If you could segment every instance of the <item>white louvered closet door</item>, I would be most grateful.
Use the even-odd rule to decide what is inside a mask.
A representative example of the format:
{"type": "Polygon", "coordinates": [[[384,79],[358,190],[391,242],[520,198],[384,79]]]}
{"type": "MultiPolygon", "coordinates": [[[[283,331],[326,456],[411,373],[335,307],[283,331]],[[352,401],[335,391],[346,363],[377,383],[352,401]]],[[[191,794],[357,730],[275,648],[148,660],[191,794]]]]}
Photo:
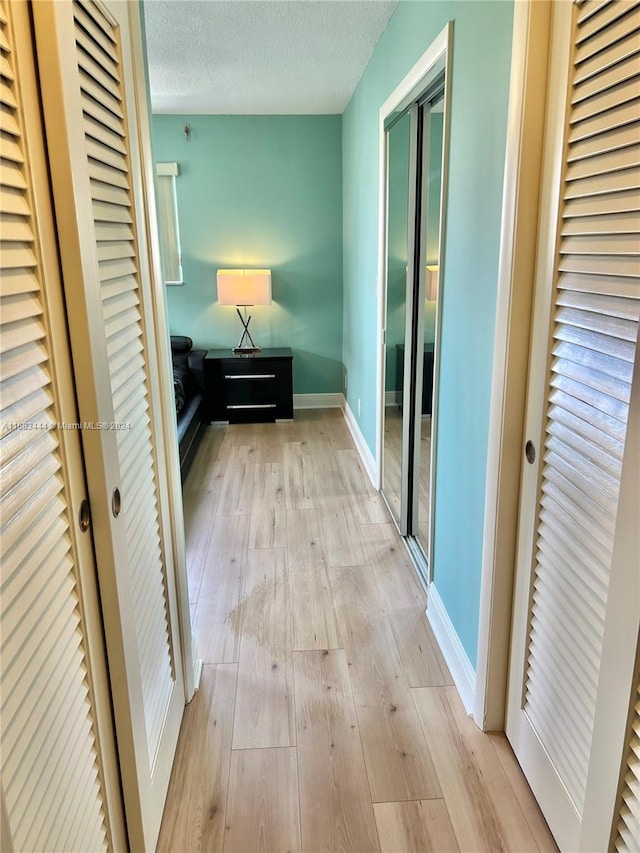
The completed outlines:
{"type": "Polygon", "coordinates": [[[634,690],[629,731],[629,741],[622,774],[622,781],[619,812],[614,834],[612,846],[618,853],[634,853],[640,849],[640,676],[634,690]]]}
{"type": "Polygon", "coordinates": [[[155,848],[185,700],[176,603],[176,593],[152,301],[150,263],[146,242],[139,135],[149,130],[140,126],[133,71],[133,46],[127,16],[140,14],[137,3],[81,1],[33,4],[56,211],[59,219],[62,265],[82,420],[114,426],[84,433],[88,481],[96,526],[98,570],[105,609],[105,629],[114,693],[114,704],[130,842],[134,849],[155,848]]]}
{"type": "Polygon", "coordinates": [[[562,851],[607,850],[613,819],[640,618],[639,457],[638,323],[640,311],[640,4],[633,2],[589,0],[579,3],[553,3],[551,71],[536,280],[536,296],[526,422],[529,455],[523,470],[507,725],[507,735],[562,851]]]}
{"type": "Polygon", "coordinates": [[[79,432],[61,429],[60,423],[76,424],[77,420],[46,167],[27,3],[17,1],[0,7],[0,476],[0,739],[3,818],[2,846],[18,851],[121,850],[126,843],[91,535],[79,529],[78,514],[85,491],[79,432]]]}

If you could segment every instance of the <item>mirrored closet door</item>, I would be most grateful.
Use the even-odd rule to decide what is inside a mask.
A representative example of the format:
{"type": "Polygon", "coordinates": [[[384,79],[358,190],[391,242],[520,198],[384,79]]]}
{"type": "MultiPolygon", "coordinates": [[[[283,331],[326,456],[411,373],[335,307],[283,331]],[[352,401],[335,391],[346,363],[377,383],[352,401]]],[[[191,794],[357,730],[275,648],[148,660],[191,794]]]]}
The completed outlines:
{"type": "Polygon", "coordinates": [[[430,556],[433,509],[431,498],[434,466],[432,443],[437,406],[434,378],[438,357],[439,304],[441,284],[440,269],[445,75],[442,67],[435,69],[431,79],[387,120],[385,126],[387,149],[386,286],[384,324],[384,361],[382,493],[402,535],[408,538],[426,575],[430,556]]]}

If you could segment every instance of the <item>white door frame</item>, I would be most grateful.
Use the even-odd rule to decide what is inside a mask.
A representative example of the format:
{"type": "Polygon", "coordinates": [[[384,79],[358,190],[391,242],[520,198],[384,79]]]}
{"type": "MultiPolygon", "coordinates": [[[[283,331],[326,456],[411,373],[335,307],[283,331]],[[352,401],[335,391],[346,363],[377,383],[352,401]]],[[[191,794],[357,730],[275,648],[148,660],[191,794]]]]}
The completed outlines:
{"type": "Polygon", "coordinates": [[[487,467],[475,701],[473,712],[475,722],[483,730],[503,730],[505,717],[522,455],[538,223],[550,40],[551,2],[547,0],[520,0],[514,4],[514,17],[510,91],[503,199],[487,467]]]}

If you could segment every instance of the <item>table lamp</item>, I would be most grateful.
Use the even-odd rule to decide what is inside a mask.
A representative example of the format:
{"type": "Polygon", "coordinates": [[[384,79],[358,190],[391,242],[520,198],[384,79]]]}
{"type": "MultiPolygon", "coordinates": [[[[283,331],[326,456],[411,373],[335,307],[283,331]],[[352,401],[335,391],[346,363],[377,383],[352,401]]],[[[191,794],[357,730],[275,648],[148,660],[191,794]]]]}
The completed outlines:
{"type": "Polygon", "coordinates": [[[438,293],[438,277],[439,269],[438,265],[426,265],[426,276],[425,299],[429,301],[436,301],[438,293]]]}
{"type": "Polygon", "coordinates": [[[252,316],[247,316],[247,307],[255,305],[266,305],[271,304],[271,270],[224,270],[217,271],[217,292],[219,304],[235,306],[243,327],[243,333],[237,346],[233,348],[234,352],[241,354],[249,354],[259,352],[260,348],[253,340],[248,328],[252,316]],[[244,317],[240,310],[241,306],[244,310],[244,317]]]}

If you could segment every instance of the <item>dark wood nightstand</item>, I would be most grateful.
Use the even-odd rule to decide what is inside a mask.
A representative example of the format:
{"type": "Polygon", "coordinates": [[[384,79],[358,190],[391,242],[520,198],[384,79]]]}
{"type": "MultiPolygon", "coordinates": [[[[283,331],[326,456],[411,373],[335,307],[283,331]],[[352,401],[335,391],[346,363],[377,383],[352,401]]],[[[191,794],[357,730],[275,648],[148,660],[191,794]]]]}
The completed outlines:
{"type": "Polygon", "coordinates": [[[288,348],[267,348],[250,355],[238,355],[227,349],[209,350],[204,360],[205,385],[209,421],[227,421],[231,423],[262,422],[293,418],[292,383],[292,351],[288,348]]]}

